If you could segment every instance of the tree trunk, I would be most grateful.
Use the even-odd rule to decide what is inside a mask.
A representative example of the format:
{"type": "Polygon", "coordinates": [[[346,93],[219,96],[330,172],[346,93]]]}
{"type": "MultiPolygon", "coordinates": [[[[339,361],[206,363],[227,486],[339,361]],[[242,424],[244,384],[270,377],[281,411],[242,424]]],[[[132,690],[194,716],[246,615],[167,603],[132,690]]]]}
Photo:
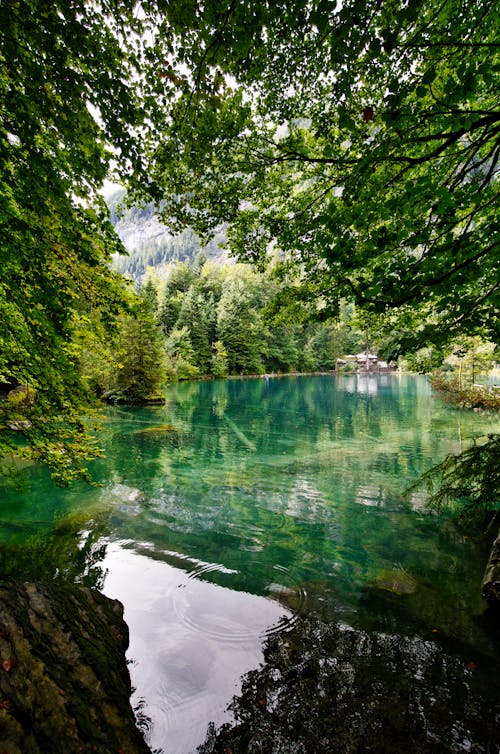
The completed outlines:
{"type": "Polygon", "coordinates": [[[482,588],[482,594],[490,606],[500,610],[500,532],[493,544],[485,571],[482,588]]]}

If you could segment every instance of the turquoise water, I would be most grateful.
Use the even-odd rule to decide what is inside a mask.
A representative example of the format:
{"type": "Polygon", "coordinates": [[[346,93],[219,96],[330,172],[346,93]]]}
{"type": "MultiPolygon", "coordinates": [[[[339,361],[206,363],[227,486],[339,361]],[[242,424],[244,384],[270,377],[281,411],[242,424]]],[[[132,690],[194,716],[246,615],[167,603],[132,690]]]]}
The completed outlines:
{"type": "Polygon", "coordinates": [[[456,644],[492,655],[497,651],[483,628],[480,584],[487,553],[482,545],[463,536],[447,517],[428,512],[423,491],[404,497],[406,487],[448,452],[463,449],[472,436],[499,429],[494,416],[451,409],[432,398],[426,378],[398,375],[318,376],[182,383],[168,389],[166,406],[136,409],[117,408],[104,411],[103,435],[106,457],[92,466],[99,487],[78,485],[69,490],[54,489],[46,470],[27,468],[28,486],[21,493],[1,487],[1,559],[3,571],[27,578],[65,578],[95,586],[123,602],[131,636],[129,655],[136,712],[152,746],[172,754],[190,753],[203,741],[208,723],[231,719],[225,707],[239,688],[241,674],[260,665],[265,637],[292,624],[296,616],[313,612],[326,620],[445,636],[456,644]]]}

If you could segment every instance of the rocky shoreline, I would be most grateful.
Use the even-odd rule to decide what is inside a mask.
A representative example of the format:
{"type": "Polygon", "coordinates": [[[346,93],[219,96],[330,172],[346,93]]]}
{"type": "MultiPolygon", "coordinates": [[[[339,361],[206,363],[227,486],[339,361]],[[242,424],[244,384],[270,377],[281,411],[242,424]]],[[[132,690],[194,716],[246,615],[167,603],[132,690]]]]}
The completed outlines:
{"type": "Polygon", "coordinates": [[[71,754],[91,752],[102,754],[146,754],[150,751],[137,727],[130,703],[131,685],[125,655],[129,640],[121,603],[83,586],[21,583],[8,579],[0,582],[0,751],[15,754],[71,754]]]}

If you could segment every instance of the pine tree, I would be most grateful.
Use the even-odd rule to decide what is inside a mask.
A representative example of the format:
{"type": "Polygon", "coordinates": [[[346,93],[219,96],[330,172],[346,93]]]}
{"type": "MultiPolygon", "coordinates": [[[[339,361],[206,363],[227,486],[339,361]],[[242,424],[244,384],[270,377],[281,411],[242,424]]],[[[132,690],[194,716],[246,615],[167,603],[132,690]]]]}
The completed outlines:
{"type": "Polygon", "coordinates": [[[210,371],[211,357],[211,346],[209,338],[210,330],[210,321],[213,313],[209,303],[204,298],[201,292],[200,293],[193,284],[188,291],[183,300],[176,326],[179,328],[186,328],[189,332],[190,339],[195,355],[195,362],[202,374],[206,374],[210,371]]]}
{"type": "Polygon", "coordinates": [[[134,404],[139,404],[152,401],[165,401],[161,392],[161,386],[165,379],[165,353],[162,337],[154,321],[154,317],[150,301],[147,297],[141,296],[133,312],[122,316],[116,354],[120,367],[116,374],[116,387],[109,396],[116,400],[134,404]]]}
{"type": "Polygon", "coordinates": [[[249,292],[236,280],[231,280],[227,284],[219,302],[217,313],[217,336],[227,351],[228,365],[230,373],[261,373],[264,369],[260,356],[260,339],[261,329],[256,310],[252,306],[249,292]]]}

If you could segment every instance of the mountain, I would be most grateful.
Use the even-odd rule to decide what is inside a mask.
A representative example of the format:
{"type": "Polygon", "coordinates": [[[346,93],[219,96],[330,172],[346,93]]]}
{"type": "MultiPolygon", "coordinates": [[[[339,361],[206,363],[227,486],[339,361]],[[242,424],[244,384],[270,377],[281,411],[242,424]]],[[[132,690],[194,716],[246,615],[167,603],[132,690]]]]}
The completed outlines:
{"type": "Polygon", "coordinates": [[[121,189],[111,194],[106,200],[110,211],[111,221],[129,256],[115,255],[113,261],[115,269],[138,282],[142,280],[150,267],[154,267],[156,272],[161,275],[162,269],[176,261],[193,262],[201,252],[209,259],[222,263],[227,261],[227,252],[224,248],[226,237],[224,228],[206,245],[202,246],[199,239],[190,227],[179,234],[173,235],[157,216],[155,206],[151,203],[142,207],[124,207],[125,191],[121,189]]]}

